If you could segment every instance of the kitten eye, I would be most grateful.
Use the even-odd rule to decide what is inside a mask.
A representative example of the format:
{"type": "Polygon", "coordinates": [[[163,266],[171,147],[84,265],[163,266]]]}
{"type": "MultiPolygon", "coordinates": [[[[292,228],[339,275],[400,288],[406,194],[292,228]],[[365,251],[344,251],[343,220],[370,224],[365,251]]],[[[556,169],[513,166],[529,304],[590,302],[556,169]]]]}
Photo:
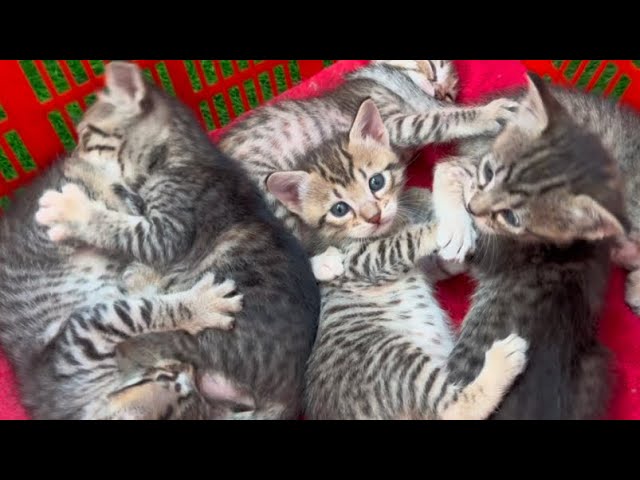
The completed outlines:
{"type": "Polygon", "coordinates": [[[498,213],[506,223],[514,227],[518,227],[520,226],[520,222],[519,220],[512,210],[503,210],[499,212],[498,213]]]}
{"type": "Polygon", "coordinates": [[[386,182],[384,176],[381,174],[376,174],[370,178],[369,183],[370,190],[373,192],[376,192],[380,190],[384,187],[386,182]]]}
{"type": "Polygon", "coordinates": [[[350,209],[349,205],[342,201],[335,204],[331,207],[330,211],[334,216],[338,217],[342,217],[346,215],[349,211],[350,209]]]}
{"type": "Polygon", "coordinates": [[[487,160],[484,164],[483,168],[483,172],[485,184],[487,184],[493,179],[494,173],[492,168],[489,162],[487,160]]]}

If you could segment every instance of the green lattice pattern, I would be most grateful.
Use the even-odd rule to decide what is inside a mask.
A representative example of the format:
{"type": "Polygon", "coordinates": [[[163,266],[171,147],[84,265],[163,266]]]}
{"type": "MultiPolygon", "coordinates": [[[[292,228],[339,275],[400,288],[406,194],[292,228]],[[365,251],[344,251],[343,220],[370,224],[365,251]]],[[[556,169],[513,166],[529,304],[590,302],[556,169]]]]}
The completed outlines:
{"type": "MultiPolygon", "coordinates": [[[[276,85],[273,85],[267,72],[258,75],[258,81],[248,80],[237,86],[230,87],[229,92],[233,112],[236,116],[246,112],[241,99],[241,88],[246,94],[250,108],[255,108],[258,104],[258,88],[266,102],[287,89],[285,71],[282,66],[276,66],[273,71],[276,85]]],[[[196,62],[200,63],[207,85],[214,85],[219,81],[213,61],[218,62],[224,79],[232,76],[234,72],[231,60],[183,60],[194,93],[203,90],[203,84],[196,71],[196,62]]],[[[52,99],[52,95],[33,60],[21,60],[20,64],[39,102],[45,102],[52,99]]],[[[45,60],[43,64],[57,94],[65,93],[72,88],[64,74],[59,60],[45,60]]],[[[69,149],[75,146],[73,136],[66,125],[61,112],[55,110],[49,113],[49,120],[65,148],[69,149]]],[[[222,125],[228,124],[232,117],[224,100],[223,95],[219,93],[210,98],[222,125]]],[[[165,61],[159,61],[154,66],[162,87],[168,92],[175,95],[175,91],[165,61]]],[[[88,81],[89,77],[84,65],[78,60],[65,60],[74,80],[79,85],[88,81]]],[[[209,131],[214,129],[213,115],[207,102],[203,101],[200,105],[200,112],[209,131]]],[[[82,116],[82,110],[78,102],[74,101],[64,107],[74,123],[82,116]]],[[[294,85],[300,81],[300,72],[297,60],[290,60],[287,65],[294,85]]],[[[89,65],[94,75],[104,74],[105,63],[101,60],[88,60],[89,65]]],[[[236,60],[239,71],[246,70],[250,65],[248,60],[236,60]]],[[[153,77],[150,68],[146,68],[143,73],[150,81],[153,77]]],[[[84,100],[89,106],[95,99],[95,95],[91,94],[84,100]]],[[[0,122],[6,117],[0,106],[0,122]]],[[[335,62],[334,60],[326,60],[322,63],[327,66],[335,62]]],[[[260,64],[262,60],[254,60],[254,64],[260,64]]]]}

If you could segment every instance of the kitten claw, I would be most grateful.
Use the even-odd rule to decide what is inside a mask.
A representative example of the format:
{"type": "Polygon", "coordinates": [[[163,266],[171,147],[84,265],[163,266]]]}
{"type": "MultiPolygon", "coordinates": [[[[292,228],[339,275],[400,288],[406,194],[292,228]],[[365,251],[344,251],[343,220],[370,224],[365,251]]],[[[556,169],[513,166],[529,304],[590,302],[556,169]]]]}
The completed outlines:
{"type": "Polygon", "coordinates": [[[508,122],[514,118],[519,107],[518,103],[512,100],[504,98],[501,98],[493,101],[483,107],[481,114],[486,123],[487,133],[490,134],[498,134],[508,122]]]}
{"type": "Polygon", "coordinates": [[[523,338],[516,334],[512,334],[501,340],[495,341],[491,347],[485,354],[485,364],[487,371],[492,372],[494,381],[502,389],[507,389],[515,379],[519,375],[524,371],[527,363],[527,358],[528,342],[523,338]]]}
{"type": "Polygon", "coordinates": [[[314,256],[311,260],[312,269],[316,279],[321,282],[329,282],[341,276],[344,272],[344,268],[343,264],[344,260],[344,256],[336,247],[329,247],[324,253],[314,256]]]}
{"type": "Polygon", "coordinates": [[[235,325],[235,318],[229,314],[241,312],[243,295],[237,293],[235,281],[228,279],[219,284],[214,284],[215,276],[211,273],[207,273],[186,293],[189,297],[188,305],[193,309],[193,319],[181,325],[183,329],[194,335],[207,328],[216,328],[230,331],[235,325]]]}
{"type": "Polygon", "coordinates": [[[474,251],[477,235],[471,219],[466,213],[460,213],[456,215],[442,215],[438,222],[436,241],[439,255],[443,260],[460,262],[464,262],[468,254],[474,251]]]}

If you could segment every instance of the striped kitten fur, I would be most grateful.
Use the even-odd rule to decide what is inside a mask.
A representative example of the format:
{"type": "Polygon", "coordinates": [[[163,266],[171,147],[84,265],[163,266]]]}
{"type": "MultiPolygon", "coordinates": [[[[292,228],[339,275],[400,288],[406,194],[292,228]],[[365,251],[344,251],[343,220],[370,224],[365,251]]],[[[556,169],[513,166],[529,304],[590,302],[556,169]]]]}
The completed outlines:
{"type": "Polygon", "coordinates": [[[114,189],[111,205],[99,195],[108,190],[88,168],[75,166],[72,178],[87,189],[68,182],[64,174],[73,157],[56,165],[32,185],[1,222],[2,261],[8,265],[0,274],[0,340],[16,366],[24,402],[35,418],[240,418],[294,416],[300,408],[304,365],[315,335],[319,305],[318,290],[304,251],[267,210],[261,197],[240,168],[212,146],[189,109],[144,80],[139,68],[115,61],[107,66],[107,87],[79,124],[80,146],[90,154],[113,155],[102,164],[90,156],[87,163],[110,170],[101,178],[122,180],[114,189]],[[148,284],[143,292],[128,294],[126,288],[138,288],[152,278],[140,273],[141,265],[152,267],[162,288],[158,292],[148,284]],[[39,224],[23,220],[36,214],[38,196],[41,204],[36,216],[39,224]]]}
{"type": "MultiPolygon", "coordinates": [[[[608,278],[612,238],[624,234],[626,224],[622,178],[613,158],[595,134],[577,123],[566,107],[573,95],[551,90],[538,76],[532,76],[516,117],[494,141],[464,145],[460,152],[466,156],[438,165],[434,180],[434,209],[468,217],[451,231],[476,226],[479,235],[476,250],[468,262],[479,284],[448,365],[451,373],[449,380],[466,386],[481,369],[483,352],[495,340],[515,331],[530,343],[527,370],[516,382],[493,417],[499,419],[594,419],[604,414],[608,403],[611,379],[607,352],[597,339],[598,322],[608,278]]],[[[615,125],[615,117],[608,122],[615,125]]]]}
{"type": "Polygon", "coordinates": [[[435,252],[435,229],[427,217],[412,225],[410,208],[418,205],[428,216],[428,193],[415,189],[403,193],[405,171],[397,155],[393,153],[381,116],[371,100],[365,100],[359,110],[348,137],[329,142],[308,154],[307,163],[312,171],[323,171],[314,183],[303,184],[308,181],[308,172],[285,172],[273,174],[267,183],[272,192],[307,224],[324,226],[322,231],[347,254],[346,271],[339,270],[343,263],[335,247],[312,260],[317,279],[329,282],[322,285],[322,303],[318,335],[308,366],[306,378],[306,415],[315,419],[484,419],[495,409],[505,391],[525,366],[526,342],[516,336],[508,337],[487,349],[485,368],[471,385],[462,390],[445,383],[447,372],[443,367],[454,343],[453,334],[447,317],[435,300],[429,282],[416,266],[418,260],[435,252]],[[337,200],[341,208],[331,207],[331,219],[323,207],[337,200]],[[345,228],[352,232],[347,240],[334,231],[345,228]],[[293,190],[307,193],[291,195],[294,182],[302,182],[293,190]],[[337,198],[327,202],[326,196],[337,198]]]}
{"type": "MultiPolygon", "coordinates": [[[[299,172],[298,178],[288,177],[295,185],[309,184],[315,187],[310,193],[321,190],[337,178],[362,174],[353,170],[347,165],[346,171],[334,161],[323,159],[320,153],[311,162],[306,153],[349,131],[359,107],[367,97],[371,99],[381,113],[391,144],[403,155],[412,149],[428,144],[497,133],[507,119],[512,117],[516,104],[510,100],[499,99],[487,105],[471,107],[454,106],[450,103],[457,93],[457,76],[451,60],[378,60],[346,76],[343,84],[334,90],[317,98],[283,101],[258,108],[229,128],[221,137],[219,145],[222,150],[240,161],[253,179],[265,192],[267,202],[271,208],[313,253],[319,253],[326,245],[316,243],[323,237],[334,239],[344,236],[366,237],[384,233],[383,228],[375,232],[370,228],[353,228],[352,222],[341,225],[339,220],[330,213],[331,201],[337,202],[338,198],[326,199],[325,211],[315,216],[315,222],[308,225],[277,198],[266,184],[268,178],[275,172],[299,172]]],[[[356,212],[359,222],[366,223],[359,217],[376,215],[377,207],[356,212]]],[[[290,183],[285,176],[276,188],[282,188],[281,182],[290,183]]],[[[298,195],[292,189],[290,195],[298,195]]]]}
{"type": "Polygon", "coordinates": [[[624,105],[619,105],[610,99],[601,96],[586,94],[580,91],[566,88],[555,87],[551,89],[553,95],[564,107],[578,124],[598,135],[603,144],[615,159],[625,181],[624,191],[626,208],[630,224],[628,234],[617,239],[613,254],[614,261],[630,271],[627,278],[626,301],[636,314],[640,314],[640,162],[640,116],[636,110],[624,105]]]}
{"type": "MultiPolygon", "coordinates": [[[[87,197],[76,185],[67,182],[72,179],[93,194],[106,193],[105,203],[129,211],[128,197],[123,198],[109,189],[91,190],[91,186],[113,180],[108,168],[99,168],[97,151],[85,149],[82,145],[67,158],[59,162],[17,198],[15,203],[0,223],[1,258],[3,267],[0,271],[0,338],[3,348],[13,362],[20,384],[23,402],[33,417],[38,419],[59,418],[107,419],[112,418],[159,418],[169,409],[175,409],[192,391],[192,368],[167,362],[152,364],[123,376],[117,367],[114,349],[121,341],[144,332],[173,330],[197,325],[192,322],[194,317],[202,320],[202,326],[229,328],[233,319],[225,314],[241,308],[241,296],[224,298],[236,288],[231,280],[214,289],[212,276],[205,278],[192,289],[171,295],[156,295],[148,298],[129,296],[121,281],[122,271],[127,262],[120,256],[109,257],[98,251],[80,246],[55,246],[33,220],[39,194],[47,187],[59,185],[70,200],[77,194],[82,202],[87,197]]],[[[46,207],[53,198],[45,193],[39,202],[46,207]]]]}

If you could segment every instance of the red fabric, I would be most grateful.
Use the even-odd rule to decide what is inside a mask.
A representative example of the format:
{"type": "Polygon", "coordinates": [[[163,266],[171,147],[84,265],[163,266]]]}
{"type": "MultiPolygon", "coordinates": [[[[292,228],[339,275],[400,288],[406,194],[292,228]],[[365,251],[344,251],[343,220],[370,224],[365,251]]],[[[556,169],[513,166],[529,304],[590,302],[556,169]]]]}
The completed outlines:
{"type": "MultiPolygon", "coordinates": [[[[616,268],[612,275],[600,335],[602,340],[614,353],[615,359],[613,367],[616,374],[616,387],[607,418],[612,419],[640,419],[640,397],[638,393],[640,386],[640,321],[624,303],[624,273],[616,268]]],[[[461,102],[474,102],[495,91],[524,84],[525,69],[519,61],[468,61],[456,61],[461,81],[461,92],[459,98],[461,102]]],[[[302,98],[315,95],[338,84],[345,73],[367,63],[366,61],[340,61],[297,87],[283,94],[280,98],[302,98]]],[[[473,284],[467,276],[460,276],[438,284],[438,299],[450,314],[456,325],[460,324],[468,308],[468,299],[473,290],[473,284]]],[[[17,398],[14,377],[6,360],[0,355],[0,419],[23,419],[27,417],[17,398]]],[[[434,148],[429,148],[411,165],[409,173],[409,185],[430,187],[433,163],[452,150],[447,145],[434,148]]]]}

